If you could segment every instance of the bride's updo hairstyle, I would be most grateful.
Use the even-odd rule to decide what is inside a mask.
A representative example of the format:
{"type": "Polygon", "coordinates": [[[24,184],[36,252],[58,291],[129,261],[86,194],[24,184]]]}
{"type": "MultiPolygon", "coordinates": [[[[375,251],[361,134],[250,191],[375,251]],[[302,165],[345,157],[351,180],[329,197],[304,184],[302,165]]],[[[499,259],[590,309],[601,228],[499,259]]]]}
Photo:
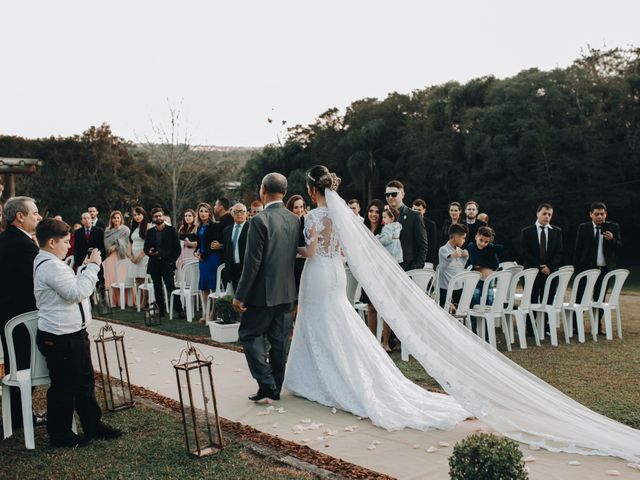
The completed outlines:
{"type": "Polygon", "coordinates": [[[335,173],[331,173],[328,168],[322,165],[317,165],[311,168],[307,176],[306,183],[308,187],[314,187],[324,195],[325,188],[336,192],[341,181],[341,180],[335,173]]]}

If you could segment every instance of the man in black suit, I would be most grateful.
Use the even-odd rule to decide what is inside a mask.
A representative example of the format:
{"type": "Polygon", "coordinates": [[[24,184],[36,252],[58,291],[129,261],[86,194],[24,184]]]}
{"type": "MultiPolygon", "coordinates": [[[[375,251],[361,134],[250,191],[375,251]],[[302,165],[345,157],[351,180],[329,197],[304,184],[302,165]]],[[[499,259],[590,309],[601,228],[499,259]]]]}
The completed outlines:
{"type": "Polygon", "coordinates": [[[247,241],[247,234],[249,225],[247,221],[247,209],[244,204],[238,203],[232,207],[231,212],[234,219],[234,224],[225,228],[223,232],[223,255],[225,267],[223,271],[223,279],[227,282],[231,282],[235,291],[241,276],[247,241]]]}
{"type": "MultiPolygon", "coordinates": [[[[73,233],[74,237],[74,265],[79,266],[82,264],[87,255],[87,250],[90,248],[96,248],[101,252],[102,258],[106,258],[106,254],[104,242],[104,230],[97,227],[93,227],[90,213],[86,212],[81,215],[81,220],[82,228],[80,228],[73,233]]],[[[98,277],[102,277],[101,273],[98,277]]]]}
{"type": "MultiPolygon", "coordinates": [[[[175,228],[165,223],[165,213],[161,207],[154,207],[151,212],[151,216],[154,227],[148,230],[144,244],[144,252],[149,258],[146,272],[152,277],[156,302],[161,316],[165,316],[165,306],[162,282],[166,285],[168,294],[175,290],[174,275],[176,268],[176,260],[180,257],[181,249],[178,235],[175,228]]],[[[184,318],[184,313],[180,302],[177,302],[177,309],[179,318],[184,318]]]]}
{"type": "MultiPolygon", "coordinates": [[[[607,222],[607,206],[601,202],[595,202],[591,204],[589,214],[591,221],[580,224],[576,237],[574,252],[574,264],[577,273],[590,269],[599,269],[600,273],[594,289],[594,296],[599,295],[604,276],[611,270],[616,268],[618,252],[622,245],[619,224],[612,222],[607,222]]],[[[581,298],[585,286],[583,282],[578,286],[577,299],[581,298]]],[[[599,333],[601,333],[601,321],[600,323],[599,333]]]]}
{"type": "MultiPolygon", "coordinates": [[[[560,228],[550,225],[553,214],[553,207],[547,203],[543,203],[538,206],[536,215],[537,219],[535,224],[525,227],[521,232],[521,258],[524,268],[537,268],[539,271],[534,283],[531,298],[532,303],[537,303],[541,301],[547,277],[561,266],[563,253],[562,232],[560,228]]],[[[555,290],[551,289],[548,301],[552,302],[555,290]]]]}
{"type": "Polygon", "coordinates": [[[294,267],[297,251],[300,226],[300,219],[287,209],[282,201],[287,189],[287,179],[279,173],[270,173],[263,178],[259,194],[266,208],[250,221],[243,269],[233,302],[234,309],[242,314],[239,335],[252,376],[258,383],[259,391],[248,399],[256,402],[278,400],[284,378],[288,337],[291,327],[291,315],[293,303],[297,297],[294,274],[294,267]],[[268,363],[265,348],[265,335],[271,346],[268,363]]]}
{"type": "Polygon", "coordinates": [[[475,200],[470,200],[465,203],[464,209],[465,215],[465,220],[461,223],[467,227],[467,236],[463,249],[471,242],[474,242],[478,231],[480,227],[486,226],[488,224],[478,219],[479,205],[475,200]]]}
{"type": "Polygon", "coordinates": [[[424,223],[427,234],[427,246],[428,244],[426,262],[431,263],[435,267],[438,261],[438,251],[437,224],[426,216],[427,210],[427,203],[422,199],[415,199],[412,204],[412,209],[421,215],[424,223]]]}
{"type": "Polygon", "coordinates": [[[220,223],[223,230],[229,226],[234,225],[234,219],[230,211],[230,202],[226,197],[221,197],[216,200],[214,207],[214,213],[218,218],[220,223]]]}
{"type": "MultiPolygon", "coordinates": [[[[16,328],[13,334],[17,365],[10,365],[7,342],[4,334],[5,324],[14,317],[20,314],[36,310],[33,281],[33,262],[39,251],[33,237],[37,225],[41,219],[33,199],[26,197],[15,197],[8,200],[3,208],[7,226],[5,231],[0,234],[0,337],[4,354],[5,373],[9,373],[12,368],[23,369],[30,367],[31,342],[28,330],[23,326],[16,328]]],[[[23,425],[20,393],[19,388],[10,387],[12,424],[14,428],[19,428],[23,425]]]]}
{"type": "Polygon", "coordinates": [[[92,204],[93,205],[89,205],[88,210],[87,210],[91,217],[91,225],[104,231],[106,229],[106,225],[105,224],[102,220],[98,218],[98,210],[96,206],[92,204]]]}
{"type": "Polygon", "coordinates": [[[400,237],[404,260],[400,265],[405,271],[424,268],[428,249],[427,230],[420,214],[414,211],[404,204],[403,201],[405,195],[404,186],[399,180],[393,180],[387,183],[385,191],[385,197],[388,205],[399,210],[401,216],[398,220],[402,226],[400,237]]]}

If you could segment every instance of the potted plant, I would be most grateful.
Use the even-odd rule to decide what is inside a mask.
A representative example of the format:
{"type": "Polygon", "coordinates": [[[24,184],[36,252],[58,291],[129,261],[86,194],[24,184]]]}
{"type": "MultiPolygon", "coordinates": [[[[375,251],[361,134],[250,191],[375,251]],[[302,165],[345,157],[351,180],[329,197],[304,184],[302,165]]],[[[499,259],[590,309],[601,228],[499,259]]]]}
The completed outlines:
{"type": "Polygon", "coordinates": [[[496,479],[523,480],[528,479],[528,475],[522,455],[517,443],[505,437],[499,437],[484,433],[471,435],[457,443],[454,447],[452,455],[449,459],[450,475],[451,480],[473,480],[496,479]]]}
{"type": "Polygon", "coordinates": [[[222,343],[238,342],[239,314],[233,308],[232,303],[233,297],[229,295],[216,299],[214,305],[214,311],[217,317],[216,321],[208,323],[212,340],[222,343]]]}

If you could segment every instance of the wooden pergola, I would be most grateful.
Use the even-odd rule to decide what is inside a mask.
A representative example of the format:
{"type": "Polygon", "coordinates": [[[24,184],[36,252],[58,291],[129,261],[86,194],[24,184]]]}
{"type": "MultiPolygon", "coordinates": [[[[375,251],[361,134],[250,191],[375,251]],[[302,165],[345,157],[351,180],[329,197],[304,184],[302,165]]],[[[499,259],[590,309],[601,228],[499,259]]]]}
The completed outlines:
{"type": "Polygon", "coordinates": [[[8,193],[5,197],[6,199],[16,196],[15,176],[21,174],[32,174],[36,172],[36,168],[43,164],[42,160],[30,158],[22,158],[0,157],[0,173],[4,178],[3,182],[0,183],[0,195],[5,188],[8,188],[8,193]]]}

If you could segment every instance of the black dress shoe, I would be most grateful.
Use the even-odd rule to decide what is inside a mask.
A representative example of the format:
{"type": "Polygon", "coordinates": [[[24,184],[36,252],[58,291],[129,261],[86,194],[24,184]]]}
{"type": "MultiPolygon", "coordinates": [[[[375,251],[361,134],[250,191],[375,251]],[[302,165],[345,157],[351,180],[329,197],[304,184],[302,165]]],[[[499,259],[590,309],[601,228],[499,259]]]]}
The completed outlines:
{"type": "Polygon", "coordinates": [[[90,444],[92,439],[87,437],[82,437],[72,433],[58,438],[50,438],[49,445],[50,443],[50,447],[57,448],[61,447],[68,448],[81,448],[90,444]]]}
{"type": "Polygon", "coordinates": [[[270,400],[275,401],[280,399],[280,394],[276,391],[264,389],[259,389],[256,394],[248,397],[251,401],[257,402],[255,403],[262,402],[267,402],[270,400]]]}
{"type": "Polygon", "coordinates": [[[86,433],[87,438],[100,439],[112,439],[119,438],[124,433],[120,430],[112,427],[100,422],[94,430],[86,433]]]}

